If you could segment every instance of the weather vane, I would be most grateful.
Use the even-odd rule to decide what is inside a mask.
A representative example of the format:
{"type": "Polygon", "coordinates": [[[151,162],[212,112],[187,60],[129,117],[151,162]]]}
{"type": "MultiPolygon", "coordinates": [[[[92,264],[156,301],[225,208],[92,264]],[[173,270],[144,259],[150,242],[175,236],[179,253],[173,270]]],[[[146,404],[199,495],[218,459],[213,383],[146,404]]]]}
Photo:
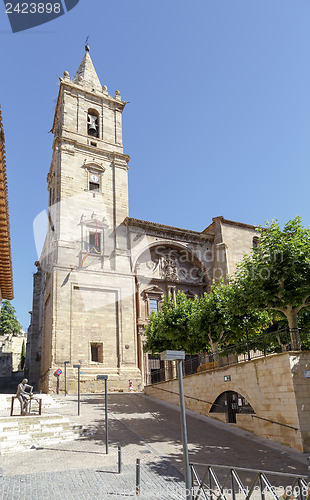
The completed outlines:
{"type": "Polygon", "coordinates": [[[87,36],[85,43],[85,50],[89,52],[89,48],[90,49],[88,44],[89,36],[87,36]]]}

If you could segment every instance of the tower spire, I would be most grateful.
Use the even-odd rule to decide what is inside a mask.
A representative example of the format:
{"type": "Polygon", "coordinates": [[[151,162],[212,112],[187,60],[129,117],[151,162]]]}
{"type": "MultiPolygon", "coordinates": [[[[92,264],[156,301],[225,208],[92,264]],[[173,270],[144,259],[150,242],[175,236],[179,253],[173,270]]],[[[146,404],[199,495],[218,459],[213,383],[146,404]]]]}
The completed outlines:
{"type": "Polygon", "coordinates": [[[82,84],[90,87],[95,90],[102,91],[102,86],[99,79],[93,64],[89,53],[90,49],[88,43],[88,36],[85,45],[85,54],[83,59],[73,79],[73,83],[82,84]]]}

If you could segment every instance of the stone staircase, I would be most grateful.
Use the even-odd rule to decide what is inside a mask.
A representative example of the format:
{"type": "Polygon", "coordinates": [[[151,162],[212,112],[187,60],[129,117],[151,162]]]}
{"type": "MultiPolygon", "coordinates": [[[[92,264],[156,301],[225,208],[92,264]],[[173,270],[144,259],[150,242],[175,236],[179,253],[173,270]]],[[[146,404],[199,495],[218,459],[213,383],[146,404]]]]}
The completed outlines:
{"type": "Polygon", "coordinates": [[[0,418],[0,455],[35,449],[47,445],[76,439],[85,433],[85,429],[80,425],[71,423],[69,419],[60,415],[48,415],[44,416],[30,415],[32,416],[14,417],[4,417],[0,418]]]}
{"type": "Polygon", "coordinates": [[[60,414],[65,403],[54,399],[50,394],[42,394],[38,395],[42,400],[42,415],[35,415],[20,416],[20,406],[19,401],[15,399],[14,404],[14,416],[10,417],[11,399],[14,394],[0,394],[0,455],[34,449],[48,445],[77,439],[86,434],[86,430],[83,426],[71,422],[69,418],[61,415],[60,414]]]}

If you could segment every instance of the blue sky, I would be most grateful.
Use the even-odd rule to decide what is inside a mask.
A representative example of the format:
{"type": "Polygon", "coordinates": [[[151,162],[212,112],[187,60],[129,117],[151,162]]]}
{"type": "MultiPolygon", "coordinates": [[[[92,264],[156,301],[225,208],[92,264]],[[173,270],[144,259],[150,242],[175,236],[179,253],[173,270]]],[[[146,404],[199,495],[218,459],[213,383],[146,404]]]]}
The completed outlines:
{"type": "Polygon", "coordinates": [[[247,0],[161,0],[154,2],[147,0],[80,0],[79,4],[67,14],[45,25],[12,35],[2,2],[0,8],[1,63],[0,99],[6,136],[6,145],[15,296],[13,303],[24,328],[28,328],[32,299],[32,278],[36,256],[32,226],[33,220],[47,205],[46,177],[50,166],[52,139],[51,129],[58,90],[58,77],[67,69],[72,78],[83,58],[85,37],[90,36],[91,56],[102,84],[106,84],[111,95],[119,88],[123,99],[129,102],[123,114],[124,151],[131,156],[129,178],[130,216],[200,231],[210,224],[214,216],[222,215],[229,219],[255,224],[277,218],[282,224],[299,213],[305,226],[310,224],[308,204],[310,148],[310,4],[308,0],[262,0],[254,2],[247,0]]]}

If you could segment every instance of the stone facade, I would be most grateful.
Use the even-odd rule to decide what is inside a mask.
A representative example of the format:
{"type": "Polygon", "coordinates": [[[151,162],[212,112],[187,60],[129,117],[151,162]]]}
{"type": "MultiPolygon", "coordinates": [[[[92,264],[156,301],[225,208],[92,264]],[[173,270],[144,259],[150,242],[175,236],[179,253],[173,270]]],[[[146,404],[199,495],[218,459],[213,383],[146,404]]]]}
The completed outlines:
{"type": "MultiPolygon", "coordinates": [[[[310,386],[309,379],[305,378],[305,371],[310,369],[310,352],[275,354],[231,366],[219,368],[210,372],[193,374],[184,378],[184,394],[198,399],[185,398],[186,407],[194,411],[229,423],[226,407],[222,412],[212,412],[212,406],[220,395],[228,391],[233,391],[244,397],[253,409],[253,413],[236,413],[236,423],[230,423],[254,433],[306,453],[310,451],[310,386]],[[223,378],[227,375],[231,376],[228,382],[223,378]]],[[[179,404],[178,379],[144,387],[145,393],[153,397],[161,399],[174,404],[179,404]],[[159,389],[164,389],[172,392],[166,392],[159,389]]]]}
{"type": "MultiPolygon", "coordinates": [[[[34,279],[33,309],[28,347],[28,370],[30,382],[46,391],[55,391],[56,385],[55,370],[68,361],[68,389],[76,392],[76,369],[71,368],[73,364],[81,363],[82,369],[81,386],[83,391],[91,392],[102,391],[102,382],[97,375],[108,374],[109,390],[128,390],[128,380],[132,380],[135,389],[142,387],[147,366],[147,358],[143,353],[143,332],[151,310],[158,310],[164,295],[182,290],[189,296],[207,292],[213,279],[226,279],[236,260],[251,248],[255,230],[253,226],[226,221],[223,217],[217,217],[204,232],[196,232],[130,218],[128,210],[128,170],[129,156],[123,153],[122,136],[122,115],[126,102],[122,101],[118,90],[112,98],[100,82],[93,65],[87,48],[84,58],[74,78],[70,80],[68,72],[61,78],[53,128],[54,137],[52,161],[47,180],[49,194],[48,233],[34,279]]],[[[64,380],[60,379],[60,390],[64,389],[64,380]]]]}
{"type": "Polygon", "coordinates": [[[7,335],[9,336],[0,336],[0,377],[10,377],[13,372],[21,371],[21,358],[22,348],[23,342],[27,343],[27,335],[19,336],[7,335]]]}

